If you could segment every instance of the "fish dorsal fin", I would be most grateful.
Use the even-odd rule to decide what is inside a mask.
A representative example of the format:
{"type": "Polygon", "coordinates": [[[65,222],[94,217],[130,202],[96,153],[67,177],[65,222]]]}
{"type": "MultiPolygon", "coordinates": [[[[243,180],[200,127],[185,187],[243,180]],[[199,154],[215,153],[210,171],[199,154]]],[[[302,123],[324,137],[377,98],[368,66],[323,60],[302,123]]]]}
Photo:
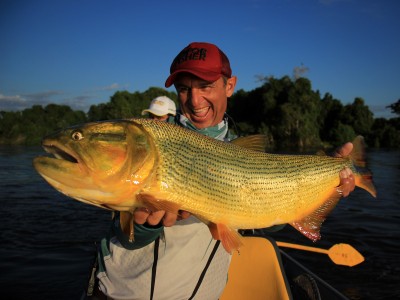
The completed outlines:
{"type": "Polygon", "coordinates": [[[336,188],[328,198],[322,205],[310,214],[301,220],[295,221],[289,224],[292,226],[304,235],[310,239],[315,242],[320,239],[320,229],[322,224],[325,220],[328,215],[330,214],[337,204],[342,196],[340,192],[340,186],[336,188]]]}
{"type": "Polygon", "coordinates": [[[253,135],[242,137],[236,138],[230,142],[234,144],[245,148],[250,150],[264,152],[267,146],[267,135],[258,134],[257,135],[253,135]]]}

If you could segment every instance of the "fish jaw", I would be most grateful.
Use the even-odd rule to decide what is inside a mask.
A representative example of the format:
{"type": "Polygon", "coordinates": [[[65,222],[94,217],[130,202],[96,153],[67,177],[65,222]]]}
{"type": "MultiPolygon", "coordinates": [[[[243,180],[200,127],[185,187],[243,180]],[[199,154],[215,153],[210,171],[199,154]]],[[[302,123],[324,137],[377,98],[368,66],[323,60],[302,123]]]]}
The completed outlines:
{"type": "Polygon", "coordinates": [[[38,172],[49,184],[62,193],[70,197],[85,203],[107,208],[110,202],[114,202],[119,195],[110,190],[107,190],[103,181],[100,176],[94,176],[92,171],[78,153],[67,147],[57,141],[53,141],[45,140],[43,144],[43,148],[55,157],[36,157],[33,162],[34,167],[38,172]]]}
{"type": "Polygon", "coordinates": [[[150,145],[145,133],[141,128],[129,121],[122,121],[118,122],[98,122],[90,123],[65,129],[44,139],[42,143],[43,149],[55,157],[38,157],[34,159],[33,164],[38,173],[51,185],[62,193],[79,201],[101,207],[124,211],[131,211],[138,205],[135,197],[152,173],[155,159],[150,145]]]}
{"type": "Polygon", "coordinates": [[[47,157],[43,156],[35,158],[33,162],[34,168],[48,181],[47,179],[51,179],[51,185],[59,186],[67,186],[74,187],[72,186],[82,187],[87,185],[91,181],[88,170],[77,153],[56,140],[44,140],[42,145],[46,152],[54,156],[55,157],[47,157]]]}

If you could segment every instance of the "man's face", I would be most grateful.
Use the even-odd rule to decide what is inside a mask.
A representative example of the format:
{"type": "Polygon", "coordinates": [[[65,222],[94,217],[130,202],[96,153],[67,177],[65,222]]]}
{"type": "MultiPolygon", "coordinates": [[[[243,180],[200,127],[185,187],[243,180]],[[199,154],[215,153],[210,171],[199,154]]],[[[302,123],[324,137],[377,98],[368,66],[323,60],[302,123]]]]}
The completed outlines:
{"type": "Polygon", "coordinates": [[[175,87],[177,91],[180,104],[181,111],[191,122],[195,126],[199,129],[210,127],[219,124],[222,120],[227,108],[227,100],[233,93],[236,82],[236,77],[228,78],[226,85],[222,77],[213,82],[208,82],[190,74],[181,74],[175,81],[175,87]]]}
{"type": "Polygon", "coordinates": [[[168,119],[168,115],[157,116],[157,115],[150,113],[150,117],[151,119],[155,119],[161,121],[166,121],[168,119]]]}

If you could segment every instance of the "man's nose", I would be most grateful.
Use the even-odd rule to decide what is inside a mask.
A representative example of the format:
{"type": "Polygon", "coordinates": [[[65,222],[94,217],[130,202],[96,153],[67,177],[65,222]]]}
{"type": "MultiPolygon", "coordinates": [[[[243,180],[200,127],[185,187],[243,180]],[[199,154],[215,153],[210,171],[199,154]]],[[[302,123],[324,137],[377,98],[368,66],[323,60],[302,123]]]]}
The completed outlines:
{"type": "Polygon", "coordinates": [[[190,100],[193,107],[196,107],[200,102],[201,104],[201,98],[202,98],[200,89],[195,88],[191,88],[190,93],[190,100]]]}

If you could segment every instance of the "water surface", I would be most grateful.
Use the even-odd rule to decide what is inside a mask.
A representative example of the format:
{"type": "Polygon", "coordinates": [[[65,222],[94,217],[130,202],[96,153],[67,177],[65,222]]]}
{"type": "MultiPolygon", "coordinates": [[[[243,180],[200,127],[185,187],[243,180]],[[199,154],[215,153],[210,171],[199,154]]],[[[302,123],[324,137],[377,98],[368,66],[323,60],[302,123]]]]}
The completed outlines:
{"type": "MultiPolygon", "coordinates": [[[[2,147],[0,149],[0,231],[2,243],[0,250],[0,281],[3,299],[78,299],[85,284],[94,254],[94,243],[99,240],[108,229],[110,222],[110,212],[84,204],[66,197],[49,186],[36,172],[32,166],[32,158],[44,152],[38,147],[2,147]]],[[[310,253],[297,250],[286,250],[315,273],[327,281],[351,299],[400,299],[400,263],[400,202],[400,151],[374,151],[370,150],[368,154],[370,167],[374,174],[374,179],[378,192],[378,199],[374,199],[366,191],[358,189],[347,198],[343,199],[321,228],[322,239],[314,244],[288,226],[278,233],[270,234],[278,240],[298,243],[327,249],[336,243],[349,243],[365,256],[365,262],[352,268],[332,264],[327,255],[310,253]]]]}

